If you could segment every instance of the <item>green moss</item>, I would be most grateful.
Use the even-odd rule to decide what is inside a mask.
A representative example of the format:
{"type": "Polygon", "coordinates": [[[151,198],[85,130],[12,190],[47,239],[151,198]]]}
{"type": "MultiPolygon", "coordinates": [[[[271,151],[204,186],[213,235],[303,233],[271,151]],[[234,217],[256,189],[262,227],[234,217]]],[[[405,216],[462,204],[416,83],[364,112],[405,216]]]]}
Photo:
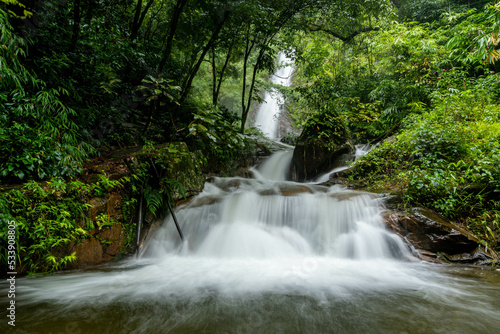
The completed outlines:
{"type": "Polygon", "coordinates": [[[352,140],[347,126],[342,118],[331,114],[332,113],[323,113],[313,116],[307,123],[297,141],[299,142],[310,143],[314,141],[320,140],[324,146],[330,149],[343,145],[348,140],[352,140]]]}

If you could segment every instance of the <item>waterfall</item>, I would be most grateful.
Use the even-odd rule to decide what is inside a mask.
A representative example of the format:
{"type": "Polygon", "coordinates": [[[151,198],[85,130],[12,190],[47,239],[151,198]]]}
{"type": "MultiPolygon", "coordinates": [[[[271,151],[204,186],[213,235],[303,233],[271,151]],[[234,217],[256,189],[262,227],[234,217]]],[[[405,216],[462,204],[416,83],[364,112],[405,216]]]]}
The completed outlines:
{"type": "MultiPolygon", "coordinates": [[[[177,212],[178,218],[188,241],[187,252],[191,256],[222,258],[247,258],[270,259],[284,257],[298,258],[311,255],[354,260],[381,259],[401,260],[411,257],[401,238],[385,230],[380,213],[379,200],[377,196],[359,192],[350,191],[338,186],[329,188],[283,181],[281,171],[276,178],[281,182],[236,178],[219,178],[205,188],[204,192],[187,206],[177,212]]],[[[148,246],[147,253],[151,256],[158,258],[186,251],[179,239],[172,221],[167,220],[163,228],[148,246]]],[[[283,158],[284,154],[280,152],[273,157],[283,158]]],[[[263,175],[270,166],[263,165],[263,175]]],[[[276,159],[285,163],[287,159],[276,159]]]]}
{"type": "MultiPolygon", "coordinates": [[[[268,138],[277,139],[279,134],[279,118],[282,108],[281,106],[284,102],[282,94],[276,90],[272,90],[271,92],[266,91],[264,95],[264,101],[260,106],[257,113],[255,124],[268,138]]],[[[291,82],[291,78],[293,71],[293,67],[291,66],[292,60],[286,56],[283,52],[279,52],[278,57],[278,69],[270,79],[272,83],[290,87],[291,82]],[[284,66],[283,64],[288,64],[284,66]]]]}
{"type": "Polygon", "coordinates": [[[285,181],[288,175],[292,159],[293,154],[293,150],[289,151],[284,151],[278,152],[273,155],[263,163],[258,170],[252,169],[254,174],[257,179],[275,181],[285,181]]]}
{"type": "MultiPolygon", "coordinates": [[[[346,170],[350,168],[350,166],[339,166],[341,167],[337,167],[332,170],[317,177],[314,181],[314,183],[318,184],[323,183],[328,181],[333,174],[346,170]]],[[[354,161],[356,161],[361,158],[369,152],[372,148],[376,146],[377,145],[373,146],[368,143],[366,144],[359,144],[355,146],[355,152],[354,161]]]]}
{"type": "MultiPolygon", "coordinates": [[[[392,333],[452,333],[494,333],[500,326],[500,275],[493,270],[433,266],[415,260],[399,237],[385,229],[381,215],[382,206],[378,195],[341,188],[284,181],[285,171],[289,162],[290,152],[278,152],[256,171],[257,179],[217,178],[206,184],[202,193],[177,210],[177,217],[185,235],[181,242],[172,219],[168,216],[140,257],[84,271],[64,272],[37,278],[20,278],[16,280],[16,326],[29,333],[63,332],[142,333],[392,333]]],[[[9,301],[5,293],[0,299],[1,305],[8,305],[9,301]]],[[[9,291],[4,279],[4,291],[9,291]]]]}

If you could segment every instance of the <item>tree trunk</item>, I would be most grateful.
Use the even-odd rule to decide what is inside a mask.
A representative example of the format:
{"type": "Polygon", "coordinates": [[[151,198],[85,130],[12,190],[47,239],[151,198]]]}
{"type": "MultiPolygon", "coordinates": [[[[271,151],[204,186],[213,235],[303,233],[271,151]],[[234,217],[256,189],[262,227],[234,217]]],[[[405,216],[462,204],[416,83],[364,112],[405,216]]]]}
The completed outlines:
{"type": "Polygon", "coordinates": [[[224,63],[220,71],[219,75],[218,82],[217,81],[215,67],[215,61],[214,64],[214,84],[216,81],[216,87],[214,87],[213,92],[213,103],[215,107],[218,103],[218,99],[225,72],[229,63],[232,52],[233,47],[235,42],[235,38],[233,38],[233,40],[226,55],[226,58],[224,63]]]}
{"type": "Polygon", "coordinates": [[[241,105],[242,107],[242,122],[240,130],[243,134],[245,125],[246,119],[245,111],[247,110],[245,102],[246,92],[246,78],[248,62],[249,56],[255,44],[254,40],[250,45],[250,24],[247,28],[246,37],[246,41],[244,58],[243,69],[242,95],[241,105]]]}
{"type": "Polygon", "coordinates": [[[211,50],[211,56],[212,76],[212,103],[215,107],[217,104],[216,92],[217,86],[217,79],[216,60],[215,49],[212,45],[211,50]]]}
{"type": "Polygon", "coordinates": [[[133,41],[137,38],[139,30],[142,25],[146,15],[152,5],[154,1],[155,0],[150,0],[146,5],[145,9],[143,11],[142,8],[142,0],[138,0],[135,11],[133,22],[131,26],[131,29],[130,40],[133,41]]]}
{"type": "Polygon", "coordinates": [[[169,60],[172,47],[173,39],[178,22],[183,9],[188,0],[177,0],[173,13],[166,42],[166,46],[164,50],[164,54],[159,64],[158,68],[158,72],[161,73],[164,67],[169,60]]]}
{"type": "Polygon", "coordinates": [[[138,31],[139,29],[138,24],[140,15],[142,8],[142,0],[138,0],[136,5],[134,17],[131,27],[131,29],[130,40],[133,41],[137,36],[138,31]]]}
{"type": "Polygon", "coordinates": [[[259,51],[259,55],[256,62],[254,66],[252,77],[251,85],[249,89],[246,107],[243,111],[242,116],[242,120],[240,132],[243,134],[244,132],[246,122],[248,115],[250,109],[252,96],[255,85],[256,75],[261,63],[263,55],[264,55],[264,50],[263,48],[259,51]]]}
{"type": "Polygon", "coordinates": [[[205,58],[206,55],[211,48],[215,41],[225,22],[229,16],[230,12],[225,10],[223,17],[221,21],[213,32],[210,39],[205,46],[197,62],[191,71],[189,76],[186,81],[184,85],[182,94],[178,104],[182,104],[185,100],[188,94],[192,84],[192,82],[205,58]]]}

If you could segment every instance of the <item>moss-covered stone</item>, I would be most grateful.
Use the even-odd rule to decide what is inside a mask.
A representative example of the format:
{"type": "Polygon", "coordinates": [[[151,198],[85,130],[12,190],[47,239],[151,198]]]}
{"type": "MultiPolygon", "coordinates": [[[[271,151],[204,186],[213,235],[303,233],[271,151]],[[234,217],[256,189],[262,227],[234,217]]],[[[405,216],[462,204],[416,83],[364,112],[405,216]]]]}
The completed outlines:
{"type": "MultiPolygon", "coordinates": [[[[169,163],[170,167],[167,171],[167,175],[170,179],[175,180],[181,184],[182,184],[185,189],[186,198],[197,194],[203,190],[205,179],[200,167],[196,162],[197,160],[195,155],[189,152],[187,145],[182,142],[180,143],[174,143],[173,146],[179,152],[171,154],[169,163]]],[[[172,191],[172,196],[174,201],[178,201],[184,197],[176,187],[172,191]]]]}
{"type": "Polygon", "coordinates": [[[190,152],[185,142],[177,142],[157,145],[152,148],[143,149],[134,155],[138,162],[145,162],[154,164],[149,172],[152,175],[158,174],[163,187],[170,187],[169,192],[174,202],[184,198],[182,189],[185,189],[185,196],[188,197],[198,194],[203,189],[205,178],[202,172],[201,167],[197,162],[198,160],[195,155],[190,152]]]}
{"type": "Polygon", "coordinates": [[[313,178],[334,168],[344,165],[353,158],[354,144],[347,127],[341,118],[325,113],[310,120],[306,125],[297,141],[292,161],[293,165],[292,177],[297,181],[302,181],[313,178]]]}

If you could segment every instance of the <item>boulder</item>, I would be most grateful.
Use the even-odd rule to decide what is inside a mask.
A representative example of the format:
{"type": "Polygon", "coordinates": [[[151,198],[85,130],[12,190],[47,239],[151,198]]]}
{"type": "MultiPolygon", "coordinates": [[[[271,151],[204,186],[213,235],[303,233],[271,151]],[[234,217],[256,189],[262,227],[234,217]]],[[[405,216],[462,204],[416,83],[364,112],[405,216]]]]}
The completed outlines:
{"type": "Polygon", "coordinates": [[[466,264],[470,264],[483,265],[490,264],[492,261],[492,257],[486,254],[483,250],[478,247],[473,251],[459,254],[451,255],[444,253],[439,254],[439,258],[447,262],[453,262],[466,264]]]}
{"type": "Polygon", "coordinates": [[[67,253],[76,252],[77,261],[67,268],[76,269],[108,262],[120,257],[125,250],[125,233],[122,228],[122,224],[117,223],[102,229],[93,229],[90,238],[82,240],[80,244],[70,243],[66,252],[67,253]]]}
{"type": "MultiPolygon", "coordinates": [[[[185,142],[176,142],[158,145],[151,149],[143,149],[136,153],[134,157],[138,165],[140,161],[150,162],[155,160],[155,165],[151,167],[148,172],[152,175],[158,174],[166,177],[171,180],[174,180],[176,185],[184,187],[186,197],[190,197],[196,195],[202,191],[204,185],[205,179],[200,167],[196,163],[197,159],[189,150],[185,142]]],[[[179,188],[175,186],[170,189],[173,202],[178,201],[184,198],[179,188]]]]}
{"type": "Polygon", "coordinates": [[[407,212],[399,212],[387,211],[383,214],[388,228],[400,236],[415,249],[418,256],[424,260],[440,262],[450,262],[482,264],[493,259],[495,254],[486,254],[478,249],[478,244],[479,240],[474,236],[463,229],[459,226],[444,219],[429,209],[419,208],[414,208],[407,212]]]}
{"type": "Polygon", "coordinates": [[[90,265],[94,265],[99,264],[103,262],[103,249],[102,244],[96,238],[84,239],[81,244],[75,246],[75,250],[77,258],[77,262],[73,264],[72,268],[81,268],[90,265]]]}
{"type": "Polygon", "coordinates": [[[298,185],[287,184],[279,186],[281,195],[286,196],[296,196],[300,194],[307,193],[312,194],[313,192],[311,188],[307,186],[303,185],[298,185]]]}
{"type": "Polygon", "coordinates": [[[340,117],[336,117],[326,113],[312,119],[306,125],[302,133],[297,141],[292,160],[292,178],[296,181],[310,180],[325,172],[329,171],[340,166],[346,165],[347,161],[353,160],[355,149],[353,141],[346,126],[340,117]]]}
{"type": "Polygon", "coordinates": [[[206,175],[217,176],[238,176],[251,178],[252,174],[248,172],[248,168],[259,164],[273,153],[277,151],[289,148],[289,146],[264,138],[257,136],[247,136],[247,145],[244,147],[240,147],[235,157],[230,161],[223,161],[218,157],[208,153],[207,162],[203,167],[203,171],[206,175]]]}
{"type": "Polygon", "coordinates": [[[103,246],[103,262],[107,262],[113,260],[116,256],[120,254],[124,251],[125,241],[125,234],[123,230],[121,224],[115,224],[108,228],[103,230],[99,235],[100,239],[105,241],[105,244],[103,246]]]}

